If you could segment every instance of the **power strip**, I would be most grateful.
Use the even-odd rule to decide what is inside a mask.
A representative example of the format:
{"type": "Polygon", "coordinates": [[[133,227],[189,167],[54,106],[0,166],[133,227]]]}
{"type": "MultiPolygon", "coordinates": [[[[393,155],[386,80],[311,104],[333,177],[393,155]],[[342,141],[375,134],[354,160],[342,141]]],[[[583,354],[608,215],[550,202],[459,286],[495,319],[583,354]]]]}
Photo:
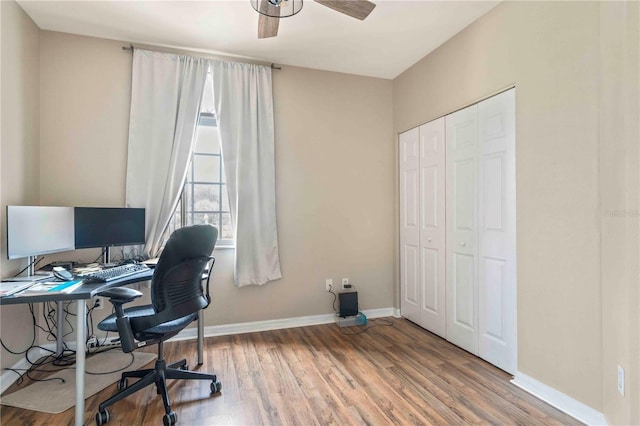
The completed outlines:
{"type": "Polygon", "coordinates": [[[93,349],[103,349],[119,347],[121,346],[121,343],[115,339],[107,342],[102,343],[94,336],[90,336],[87,341],[86,346],[87,352],[93,349]]]}

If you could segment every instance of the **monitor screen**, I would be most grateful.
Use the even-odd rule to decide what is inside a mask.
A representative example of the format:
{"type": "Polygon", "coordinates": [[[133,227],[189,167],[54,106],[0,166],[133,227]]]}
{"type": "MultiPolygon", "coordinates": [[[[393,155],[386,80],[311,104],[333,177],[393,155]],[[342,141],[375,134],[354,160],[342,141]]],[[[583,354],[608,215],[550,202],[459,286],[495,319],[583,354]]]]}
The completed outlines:
{"type": "Polygon", "coordinates": [[[75,207],[75,249],[145,244],[145,208],[109,208],[75,207]]]}
{"type": "Polygon", "coordinates": [[[64,251],[74,250],[74,207],[34,206],[7,206],[7,259],[15,259],[64,251]]]}

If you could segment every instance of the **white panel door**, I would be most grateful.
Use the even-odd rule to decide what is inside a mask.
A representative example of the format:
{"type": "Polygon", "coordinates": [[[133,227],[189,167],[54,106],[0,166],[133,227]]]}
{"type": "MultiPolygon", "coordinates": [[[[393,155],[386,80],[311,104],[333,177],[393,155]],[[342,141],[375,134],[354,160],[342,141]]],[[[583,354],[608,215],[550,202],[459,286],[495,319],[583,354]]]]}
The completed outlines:
{"type": "Polygon", "coordinates": [[[420,289],[420,318],[419,325],[435,334],[445,337],[446,333],[446,281],[446,258],[445,243],[446,239],[445,214],[445,121],[443,117],[419,127],[420,147],[420,259],[421,264],[420,289]]]}
{"type": "Polygon", "coordinates": [[[446,209],[447,224],[446,228],[447,250],[447,316],[446,339],[474,354],[478,355],[478,288],[477,277],[478,247],[477,243],[478,231],[478,176],[477,166],[478,162],[477,143],[477,105],[474,105],[446,116],[446,196],[447,200],[446,209]]]}
{"type": "Polygon", "coordinates": [[[401,314],[408,319],[416,323],[420,323],[420,278],[421,274],[420,259],[419,199],[420,195],[419,168],[419,128],[415,128],[399,135],[400,212],[400,244],[401,314]]]}
{"type": "Polygon", "coordinates": [[[478,257],[479,313],[479,356],[511,374],[515,373],[517,366],[516,262],[515,169],[515,88],[478,104],[479,195],[479,253],[478,257]]]}

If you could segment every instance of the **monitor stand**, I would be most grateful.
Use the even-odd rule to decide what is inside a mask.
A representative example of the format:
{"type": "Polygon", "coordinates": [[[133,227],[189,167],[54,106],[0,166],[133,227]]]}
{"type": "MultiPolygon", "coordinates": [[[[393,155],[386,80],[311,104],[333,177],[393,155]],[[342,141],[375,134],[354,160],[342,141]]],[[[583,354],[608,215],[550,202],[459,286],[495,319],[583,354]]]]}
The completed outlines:
{"type": "Polygon", "coordinates": [[[104,247],[103,253],[103,257],[102,261],[103,265],[111,264],[110,263],[110,247],[104,247]]]}
{"type": "Polygon", "coordinates": [[[30,276],[34,276],[35,274],[35,266],[38,256],[29,256],[27,260],[28,260],[28,268],[27,275],[30,276]]]}
{"type": "Polygon", "coordinates": [[[43,274],[36,274],[35,269],[35,265],[37,262],[38,256],[28,256],[28,266],[19,272],[21,273],[26,270],[26,275],[17,277],[13,277],[2,280],[5,281],[42,281],[49,280],[53,278],[53,273],[43,274]]]}

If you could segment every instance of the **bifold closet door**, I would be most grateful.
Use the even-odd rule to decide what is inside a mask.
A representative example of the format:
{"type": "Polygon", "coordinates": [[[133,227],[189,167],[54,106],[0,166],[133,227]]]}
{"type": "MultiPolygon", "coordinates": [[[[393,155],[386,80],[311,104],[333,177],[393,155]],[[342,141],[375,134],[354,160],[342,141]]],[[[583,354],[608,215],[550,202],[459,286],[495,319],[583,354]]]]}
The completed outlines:
{"type": "Polygon", "coordinates": [[[419,176],[419,163],[420,159],[419,148],[419,128],[415,128],[399,135],[400,220],[400,240],[401,312],[404,317],[416,323],[420,322],[419,304],[420,292],[419,284],[421,272],[420,263],[420,235],[419,212],[420,197],[419,176]]]}
{"type": "Polygon", "coordinates": [[[446,151],[447,241],[447,322],[446,339],[474,354],[478,355],[478,284],[477,280],[478,260],[478,196],[477,105],[473,105],[462,110],[446,116],[446,151]]]}
{"type": "Polygon", "coordinates": [[[515,186],[515,91],[512,89],[450,115],[446,117],[447,161],[447,340],[511,373],[515,373],[517,366],[516,261],[515,186]]]}
{"type": "Polygon", "coordinates": [[[517,337],[516,250],[516,237],[515,136],[515,88],[488,99],[478,104],[479,192],[479,270],[478,274],[479,294],[478,306],[479,312],[479,351],[480,357],[510,373],[515,373],[517,368],[517,337]]]}
{"type": "Polygon", "coordinates": [[[400,201],[401,249],[401,309],[402,315],[428,330],[443,337],[446,333],[446,305],[445,301],[446,281],[446,260],[445,243],[446,239],[445,214],[445,150],[444,117],[401,134],[399,138],[400,201]]]}
{"type": "Polygon", "coordinates": [[[420,230],[421,278],[420,287],[422,291],[420,299],[420,325],[435,334],[445,337],[446,331],[446,218],[445,196],[446,192],[445,179],[445,121],[443,117],[420,126],[420,230]]]}

